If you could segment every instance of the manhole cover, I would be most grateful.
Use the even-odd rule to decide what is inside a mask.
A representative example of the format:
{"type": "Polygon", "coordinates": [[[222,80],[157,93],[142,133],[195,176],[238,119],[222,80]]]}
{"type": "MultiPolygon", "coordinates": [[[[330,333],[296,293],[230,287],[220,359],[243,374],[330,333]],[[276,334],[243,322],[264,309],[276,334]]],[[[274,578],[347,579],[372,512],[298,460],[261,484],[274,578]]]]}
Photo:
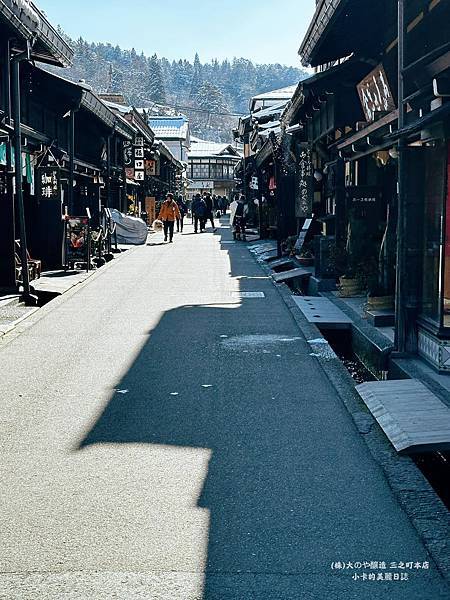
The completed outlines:
{"type": "Polygon", "coordinates": [[[232,292],[232,296],[234,297],[241,298],[265,298],[265,293],[263,292],[232,292]]]}

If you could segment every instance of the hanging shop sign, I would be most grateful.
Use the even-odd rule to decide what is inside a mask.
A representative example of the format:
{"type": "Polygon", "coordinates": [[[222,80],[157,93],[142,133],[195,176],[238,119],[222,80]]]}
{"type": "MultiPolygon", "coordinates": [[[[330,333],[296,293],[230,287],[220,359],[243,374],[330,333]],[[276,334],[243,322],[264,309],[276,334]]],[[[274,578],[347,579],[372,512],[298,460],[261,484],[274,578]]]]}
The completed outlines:
{"type": "Polygon", "coordinates": [[[90,222],[88,217],[73,217],[67,216],[65,222],[65,263],[66,267],[74,266],[75,263],[85,263],[88,267],[90,259],[90,222]]]}
{"type": "Polygon", "coordinates": [[[258,178],[257,176],[252,176],[249,187],[253,190],[257,190],[259,189],[258,178]]]}
{"type": "Polygon", "coordinates": [[[300,254],[305,242],[307,234],[310,228],[312,222],[312,218],[308,218],[310,219],[306,219],[300,232],[299,236],[295,245],[295,249],[297,254],[300,254]]]}
{"type": "Polygon", "coordinates": [[[306,218],[312,216],[312,211],[314,195],[314,181],[313,176],[314,170],[312,160],[312,153],[310,147],[306,144],[301,144],[297,169],[298,175],[298,188],[296,198],[295,214],[297,218],[306,218]]]}
{"type": "Polygon", "coordinates": [[[135,180],[138,181],[144,181],[145,177],[145,172],[142,170],[135,170],[135,180]]]}
{"type": "Polygon", "coordinates": [[[145,172],[147,176],[156,176],[156,160],[146,160],[145,163],[145,172]]]}
{"type": "Polygon", "coordinates": [[[138,159],[143,159],[144,157],[144,148],[142,147],[136,147],[135,150],[135,158],[138,159]]]}
{"type": "Polygon", "coordinates": [[[135,141],[135,146],[139,147],[143,147],[144,145],[144,138],[141,136],[136,136],[135,141]]]}
{"type": "Polygon", "coordinates": [[[126,167],[125,170],[126,177],[129,179],[134,179],[135,172],[133,167],[126,167]]]}
{"type": "Polygon", "coordinates": [[[379,65],[357,85],[357,89],[366,118],[369,123],[373,121],[377,118],[377,113],[390,112],[396,109],[396,105],[394,99],[391,89],[389,85],[386,73],[382,65],[379,65]]]}
{"type": "Polygon", "coordinates": [[[53,200],[61,200],[60,171],[59,167],[38,167],[37,170],[38,192],[38,201],[53,200]]]}
{"type": "Polygon", "coordinates": [[[133,154],[133,145],[129,142],[124,142],[123,148],[124,160],[124,164],[126,168],[129,167],[133,167],[133,163],[134,159],[133,154]]]}

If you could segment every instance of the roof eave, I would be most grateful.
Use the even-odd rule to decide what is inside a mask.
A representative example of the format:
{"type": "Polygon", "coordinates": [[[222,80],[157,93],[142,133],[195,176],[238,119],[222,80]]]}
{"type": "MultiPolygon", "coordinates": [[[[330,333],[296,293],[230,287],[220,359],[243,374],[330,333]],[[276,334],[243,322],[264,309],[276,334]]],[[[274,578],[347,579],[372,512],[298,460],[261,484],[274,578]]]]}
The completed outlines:
{"type": "Polygon", "coordinates": [[[303,40],[298,53],[300,56],[303,67],[311,66],[318,66],[314,64],[314,53],[333,19],[336,15],[337,10],[340,9],[347,0],[321,0],[317,7],[311,23],[303,40]]]}

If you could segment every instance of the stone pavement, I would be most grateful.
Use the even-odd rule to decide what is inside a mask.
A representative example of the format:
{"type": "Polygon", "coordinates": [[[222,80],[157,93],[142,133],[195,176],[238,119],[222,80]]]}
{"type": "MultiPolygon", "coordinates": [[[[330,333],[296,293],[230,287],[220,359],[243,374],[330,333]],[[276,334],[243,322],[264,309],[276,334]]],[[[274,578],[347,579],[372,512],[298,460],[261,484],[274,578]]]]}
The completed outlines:
{"type": "MultiPolygon", "coordinates": [[[[36,315],[21,335],[0,341],[0,452],[1,506],[0,599],[104,600],[324,600],[439,600],[449,597],[447,588],[365,444],[275,287],[243,245],[230,243],[231,233],[226,225],[216,233],[193,235],[189,225],[184,236],[176,235],[174,244],[164,245],[160,236],[152,236],[148,245],[127,254],[36,315]],[[409,581],[375,581],[362,579],[364,561],[386,561],[389,572],[409,575],[409,581]],[[430,563],[428,569],[389,569],[392,562],[430,563]],[[335,561],[351,563],[354,568],[331,570],[335,561]],[[243,298],[241,292],[262,292],[265,297],[243,298]]],[[[387,572],[366,566],[365,573],[387,572]]]]}

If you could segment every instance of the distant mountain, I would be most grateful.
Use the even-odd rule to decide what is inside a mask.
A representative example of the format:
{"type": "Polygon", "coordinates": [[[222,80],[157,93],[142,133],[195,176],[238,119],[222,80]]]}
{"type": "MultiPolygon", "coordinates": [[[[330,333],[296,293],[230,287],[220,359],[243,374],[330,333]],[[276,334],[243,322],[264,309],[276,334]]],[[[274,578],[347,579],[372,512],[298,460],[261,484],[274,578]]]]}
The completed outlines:
{"type": "Polygon", "coordinates": [[[220,62],[216,60],[202,64],[197,53],[193,64],[185,59],[171,62],[164,58],[158,58],[156,54],[150,57],[109,44],[90,43],[81,38],[72,41],[60,28],[60,32],[75,50],[74,66],[64,71],[65,76],[76,81],[83,79],[99,93],[122,93],[134,106],[152,108],[152,112],[165,112],[165,106],[188,115],[191,121],[194,135],[214,141],[230,141],[231,130],[235,125],[239,114],[247,114],[249,98],[256,94],[293,85],[307,76],[303,70],[278,64],[259,65],[241,57],[220,62]]]}

